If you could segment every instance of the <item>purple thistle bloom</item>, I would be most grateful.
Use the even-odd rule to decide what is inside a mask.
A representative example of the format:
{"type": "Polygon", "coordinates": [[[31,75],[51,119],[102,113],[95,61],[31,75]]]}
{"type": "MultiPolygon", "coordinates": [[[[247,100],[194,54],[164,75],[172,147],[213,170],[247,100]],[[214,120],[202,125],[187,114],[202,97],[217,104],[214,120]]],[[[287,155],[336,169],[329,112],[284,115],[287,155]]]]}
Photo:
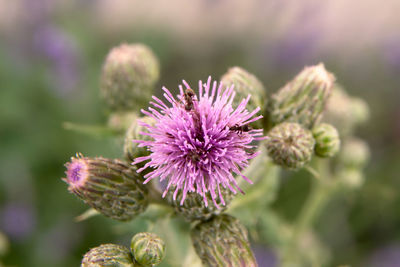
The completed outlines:
{"type": "Polygon", "coordinates": [[[163,87],[164,96],[173,107],[168,107],[163,101],[156,97],[151,97],[156,101],[149,103],[156,108],[149,107],[148,111],[142,110],[142,113],[155,119],[156,123],[153,127],[140,121],[141,125],[147,128],[148,133],[140,133],[149,136],[154,140],[147,141],[143,140],[134,140],[141,147],[146,147],[152,153],[148,156],[135,158],[134,164],[149,160],[138,172],[150,167],[154,169],[145,176],[144,184],[155,178],[160,177],[160,181],[168,180],[167,186],[163,194],[164,198],[171,186],[175,189],[173,196],[175,200],[178,191],[183,190],[182,205],[186,197],[187,192],[196,192],[202,196],[206,206],[208,205],[206,194],[210,194],[216,207],[217,193],[225,206],[220,186],[228,188],[235,194],[239,191],[243,193],[231,172],[243,177],[247,182],[252,183],[249,179],[242,174],[241,170],[248,166],[248,161],[259,154],[252,150],[254,146],[252,141],[264,139],[262,129],[253,129],[247,125],[263,117],[261,116],[253,117],[261,109],[258,107],[250,113],[246,108],[250,95],[240,103],[236,109],[231,106],[235,95],[233,85],[223,90],[223,86],[215,81],[211,84],[211,76],[205,84],[199,81],[199,97],[196,96],[188,84],[183,80],[186,90],[180,85],[180,93],[177,101],[167,88],[163,87]]]}
{"type": "Polygon", "coordinates": [[[80,154],[77,154],[77,158],[72,158],[71,162],[66,163],[67,170],[66,172],[67,178],[63,179],[70,186],[70,190],[73,190],[73,188],[79,187],[83,185],[86,181],[89,175],[88,166],[84,159],[81,159],[84,157],[80,154]]]}

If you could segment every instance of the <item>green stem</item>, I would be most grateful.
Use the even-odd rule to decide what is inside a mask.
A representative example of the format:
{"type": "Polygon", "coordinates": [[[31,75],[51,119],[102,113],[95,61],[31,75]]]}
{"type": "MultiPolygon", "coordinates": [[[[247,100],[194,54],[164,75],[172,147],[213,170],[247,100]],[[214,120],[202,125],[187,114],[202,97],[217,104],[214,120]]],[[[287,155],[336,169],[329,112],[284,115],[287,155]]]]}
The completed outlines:
{"type": "Polygon", "coordinates": [[[295,226],[294,233],[294,239],[298,240],[297,239],[310,227],[317,217],[329,198],[329,186],[322,181],[314,180],[313,183],[314,183],[311,194],[306,201],[299,215],[295,226]]]}
{"type": "Polygon", "coordinates": [[[328,162],[324,160],[318,160],[317,163],[317,171],[319,174],[320,179],[312,179],[313,185],[311,193],[305,203],[299,215],[295,226],[294,233],[294,238],[298,238],[309,228],[310,228],[322,209],[330,198],[332,192],[331,179],[328,162]]]}
{"type": "Polygon", "coordinates": [[[311,228],[313,224],[320,214],[320,213],[331,197],[334,191],[331,174],[329,168],[328,162],[323,160],[319,160],[316,162],[317,166],[317,171],[319,175],[320,179],[312,179],[312,187],[311,192],[301,210],[295,223],[291,240],[289,243],[289,245],[284,252],[284,259],[290,261],[295,262],[299,256],[299,251],[298,246],[304,233],[311,228]]]}

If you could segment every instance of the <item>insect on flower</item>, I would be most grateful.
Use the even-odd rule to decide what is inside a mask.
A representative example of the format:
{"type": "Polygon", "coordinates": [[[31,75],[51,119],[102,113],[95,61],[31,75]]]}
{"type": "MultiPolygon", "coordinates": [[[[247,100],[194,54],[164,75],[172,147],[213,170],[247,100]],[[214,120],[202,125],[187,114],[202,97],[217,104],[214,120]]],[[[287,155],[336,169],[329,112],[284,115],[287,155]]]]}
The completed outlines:
{"type": "Polygon", "coordinates": [[[206,194],[210,194],[215,205],[218,197],[222,199],[222,205],[225,205],[221,191],[221,187],[226,188],[235,193],[242,192],[233,174],[243,177],[248,183],[252,181],[242,174],[242,170],[247,167],[250,159],[256,157],[259,153],[248,153],[249,149],[256,148],[254,141],[264,139],[262,129],[251,129],[248,124],[263,117],[254,115],[261,109],[259,107],[252,111],[245,109],[251,95],[242,100],[235,110],[232,105],[235,94],[233,86],[225,88],[214,80],[212,84],[210,76],[205,84],[199,81],[199,89],[198,96],[184,80],[183,83],[186,88],[179,86],[180,92],[178,96],[179,100],[175,99],[168,89],[163,88],[165,99],[169,102],[170,106],[154,96],[148,111],[142,109],[142,113],[155,119],[156,123],[152,125],[140,122],[148,131],[140,133],[151,137],[152,140],[134,140],[141,147],[146,147],[151,153],[147,156],[136,158],[132,164],[148,161],[138,172],[148,168],[153,168],[150,172],[146,174],[144,184],[153,179],[167,180],[167,186],[163,194],[163,198],[170,188],[174,188],[174,200],[181,189],[183,196],[181,201],[182,205],[188,192],[195,192],[202,196],[206,206],[208,205],[206,194]]]}
{"type": "Polygon", "coordinates": [[[248,125],[244,125],[238,126],[240,125],[236,124],[235,125],[229,128],[232,131],[236,131],[238,133],[247,132],[253,129],[248,125]]]}
{"type": "Polygon", "coordinates": [[[188,111],[192,110],[193,108],[193,98],[195,95],[194,91],[192,89],[188,88],[185,91],[184,96],[185,106],[185,110],[188,111]]]}

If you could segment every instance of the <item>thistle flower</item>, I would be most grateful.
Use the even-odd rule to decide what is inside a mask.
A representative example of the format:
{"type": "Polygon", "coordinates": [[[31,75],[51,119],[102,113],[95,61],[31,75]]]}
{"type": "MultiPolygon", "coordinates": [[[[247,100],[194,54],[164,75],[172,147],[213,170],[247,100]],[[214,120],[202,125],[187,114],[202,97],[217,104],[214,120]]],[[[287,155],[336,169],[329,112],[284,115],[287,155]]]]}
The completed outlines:
{"type": "Polygon", "coordinates": [[[105,101],[113,111],[139,110],[151,97],[153,86],[157,81],[159,77],[159,63],[157,58],[149,47],[141,44],[123,44],[113,48],[108,54],[103,66],[101,80],[101,95],[105,101]]]}
{"type": "Polygon", "coordinates": [[[336,128],[330,124],[325,123],[321,123],[313,128],[312,131],[315,141],[315,146],[314,150],[316,155],[322,157],[333,157],[339,151],[340,147],[340,139],[339,134],[336,128]]]}
{"type": "Polygon", "coordinates": [[[90,158],[79,155],[77,158],[72,158],[70,163],[66,164],[67,169],[66,173],[67,177],[63,180],[69,185],[68,190],[76,195],[89,205],[106,216],[117,220],[124,221],[132,219],[146,209],[148,204],[147,194],[148,192],[142,183],[142,177],[136,173],[136,169],[122,161],[103,158],[90,158]]]}
{"type": "Polygon", "coordinates": [[[145,267],[149,267],[158,265],[163,259],[165,255],[165,243],[160,237],[153,233],[145,232],[136,234],[131,241],[131,252],[135,259],[141,266],[145,267]]]}
{"type": "Polygon", "coordinates": [[[125,247],[120,245],[110,244],[103,244],[88,251],[84,256],[82,260],[81,267],[96,267],[109,266],[132,267],[139,266],[134,260],[131,254],[129,249],[125,247]]]}
{"type": "Polygon", "coordinates": [[[266,147],[269,155],[275,163],[289,169],[298,169],[311,160],[315,143],[314,139],[311,132],[297,123],[281,123],[273,128],[268,134],[268,138],[266,141],[266,147]]]}
{"type": "MultiPolygon", "coordinates": [[[[237,95],[244,98],[251,92],[252,97],[247,106],[252,109],[254,109],[258,107],[263,108],[266,97],[265,89],[262,83],[258,79],[258,78],[245,70],[241,68],[236,66],[231,68],[221,77],[221,81],[224,86],[230,86],[234,84],[237,95]]],[[[238,98],[233,101],[233,106],[236,107],[240,104],[241,98],[238,98]]]]}
{"type": "Polygon", "coordinates": [[[214,217],[208,221],[197,224],[191,231],[191,239],[196,252],[205,266],[216,266],[221,267],[225,266],[240,267],[256,267],[257,263],[251,250],[248,238],[248,234],[246,228],[241,224],[239,220],[229,215],[224,214],[214,217]]]}
{"type": "Polygon", "coordinates": [[[326,70],[323,64],[318,64],[318,65],[307,67],[302,71],[291,81],[273,95],[269,101],[267,109],[269,113],[269,117],[270,123],[274,126],[283,122],[295,122],[300,124],[304,127],[309,129],[320,120],[327,101],[331,93],[332,86],[335,79],[333,75],[326,70]]]}
{"type": "Polygon", "coordinates": [[[165,97],[172,107],[168,107],[163,101],[153,95],[154,102],[150,102],[155,108],[150,107],[149,111],[141,110],[146,115],[157,120],[154,126],[145,123],[141,124],[147,128],[148,132],[143,134],[150,136],[153,140],[134,140],[141,146],[147,146],[151,153],[147,156],[136,158],[134,164],[149,160],[139,172],[150,167],[154,169],[144,176],[146,183],[155,178],[159,177],[160,181],[169,180],[163,194],[164,198],[172,185],[175,189],[173,198],[176,199],[178,192],[182,191],[181,205],[183,204],[188,192],[195,192],[202,196],[206,206],[208,206],[207,193],[210,193],[214,205],[218,206],[217,199],[221,200],[222,205],[226,205],[220,188],[227,188],[235,194],[239,191],[243,193],[232,173],[242,176],[247,182],[252,183],[250,179],[244,176],[241,171],[248,166],[249,160],[259,155],[251,149],[254,147],[253,141],[262,139],[262,129],[252,129],[247,125],[263,117],[254,115],[261,109],[259,107],[252,111],[245,109],[251,95],[242,100],[235,110],[232,105],[235,94],[233,86],[226,88],[214,81],[211,85],[211,76],[204,85],[200,80],[198,97],[184,80],[185,91],[181,85],[177,101],[167,88],[163,88],[165,97]]]}

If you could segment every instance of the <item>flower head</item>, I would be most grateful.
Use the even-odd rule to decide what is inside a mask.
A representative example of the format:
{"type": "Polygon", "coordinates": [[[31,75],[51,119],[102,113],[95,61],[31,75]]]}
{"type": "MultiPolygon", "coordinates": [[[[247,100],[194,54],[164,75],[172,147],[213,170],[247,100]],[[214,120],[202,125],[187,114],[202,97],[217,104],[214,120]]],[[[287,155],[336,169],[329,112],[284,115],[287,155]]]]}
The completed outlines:
{"type": "Polygon", "coordinates": [[[211,76],[206,83],[199,82],[199,92],[198,97],[188,84],[184,81],[185,90],[180,86],[180,93],[176,100],[167,88],[163,88],[165,97],[172,107],[166,105],[162,100],[153,95],[154,102],[149,103],[154,107],[149,107],[148,111],[142,110],[144,114],[155,119],[156,123],[152,126],[143,122],[142,125],[146,127],[148,132],[142,134],[150,136],[152,140],[133,140],[143,147],[147,147],[151,154],[147,156],[135,158],[134,164],[149,160],[139,172],[149,167],[154,168],[146,175],[144,184],[155,178],[159,177],[160,181],[169,180],[163,195],[164,197],[170,188],[174,188],[174,199],[182,190],[181,206],[184,201],[188,192],[195,192],[202,196],[207,207],[207,193],[209,193],[214,204],[218,206],[216,200],[221,199],[222,205],[225,205],[220,187],[227,188],[234,193],[238,191],[242,192],[232,173],[242,176],[248,183],[252,182],[240,172],[247,166],[249,160],[259,154],[252,150],[254,146],[253,141],[262,139],[262,129],[252,129],[249,124],[263,117],[254,115],[261,109],[258,107],[252,111],[245,109],[251,95],[243,99],[235,110],[232,105],[235,94],[233,86],[225,88],[215,81],[211,84],[211,76]]]}
{"type": "Polygon", "coordinates": [[[145,210],[148,204],[147,189],[142,183],[142,177],[136,172],[136,168],[120,160],[97,157],[95,158],[85,157],[81,154],[77,154],[77,157],[72,157],[70,162],[66,163],[66,178],[62,179],[68,184],[68,190],[77,196],[90,206],[106,216],[117,220],[124,221],[130,220],[145,210]]]}

